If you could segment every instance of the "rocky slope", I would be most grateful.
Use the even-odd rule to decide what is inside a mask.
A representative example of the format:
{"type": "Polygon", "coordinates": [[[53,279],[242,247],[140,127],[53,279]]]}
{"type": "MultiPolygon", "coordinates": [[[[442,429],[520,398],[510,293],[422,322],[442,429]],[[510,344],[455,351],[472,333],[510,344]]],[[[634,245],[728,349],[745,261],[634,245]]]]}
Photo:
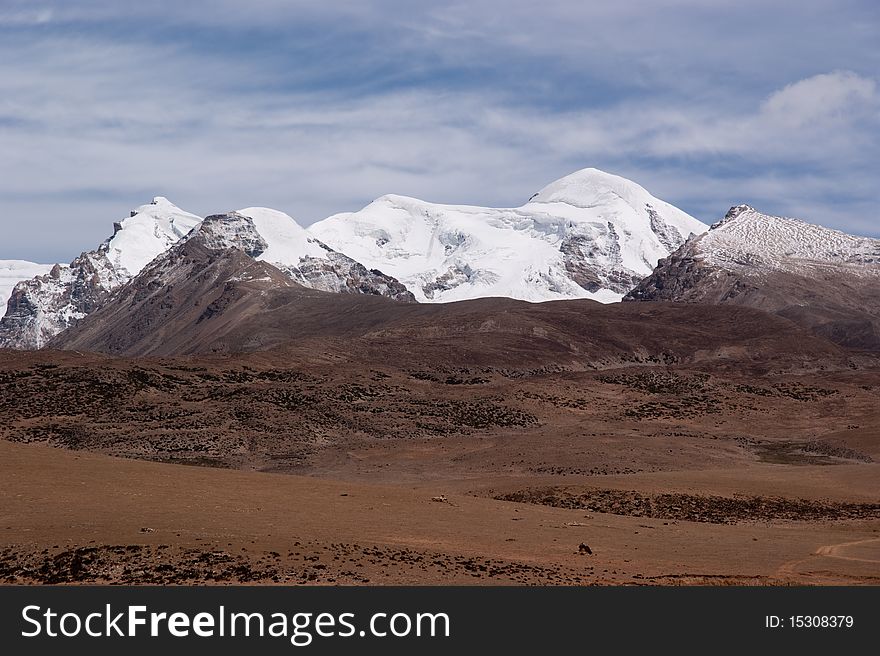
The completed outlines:
{"type": "Polygon", "coordinates": [[[46,265],[20,260],[0,260],[0,307],[5,312],[6,303],[9,299],[16,284],[22,281],[31,279],[37,276],[46,274],[51,270],[53,265],[46,265]]]}
{"type": "Polygon", "coordinates": [[[669,257],[661,261],[655,271],[628,294],[625,300],[734,304],[762,309],[790,319],[818,334],[850,348],[880,350],[880,240],[854,236],[794,219],[765,215],[746,205],[733,207],[721,222],[714,225],[708,233],[690,240],[669,257]]]}
{"type": "Polygon", "coordinates": [[[207,244],[213,249],[238,248],[257,260],[266,262],[281,270],[295,282],[309,288],[338,293],[357,293],[384,296],[403,301],[414,301],[413,295],[397,280],[377,270],[369,270],[360,263],[326,245],[299,226],[293,218],[281,212],[267,208],[252,207],[225,214],[211,216],[205,219],[202,232],[207,244]]]}
{"type": "Polygon", "coordinates": [[[372,268],[379,269],[403,282],[420,302],[442,302],[492,296],[501,296],[533,301],[586,297],[604,302],[617,301],[653,269],[658,260],[679,247],[691,233],[703,233],[708,226],[657,198],[632,181],[594,169],[583,169],[546,186],[521,207],[509,209],[434,204],[403,196],[385,195],[358,212],[334,215],[309,227],[309,232],[325,243],[372,268]]]}
{"type": "Polygon", "coordinates": [[[50,339],[102,305],[113,291],[127,282],[155,257],[165,251],[198,224],[201,219],[180,209],[162,197],[156,197],[150,204],[144,205],[131,212],[130,216],[114,224],[114,234],[94,250],[81,254],[68,265],[55,264],[48,273],[17,284],[11,294],[4,317],[0,321],[0,347],[24,349],[40,348],[50,339]]]}
{"type": "Polygon", "coordinates": [[[18,283],[12,293],[6,315],[0,322],[0,347],[23,349],[40,348],[55,336],[105,305],[114,293],[138,274],[159,255],[166,253],[197,226],[202,225],[201,239],[212,250],[237,249],[260,261],[268,262],[282,271],[288,278],[305,286],[326,291],[380,295],[407,301],[415,300],[402,284],[378,271],[370,270],[346,256],[328,247],[309,234],[288,215],[265,208],[251,208],[202,219],[179,209],[164,198],[160,197],[132,212],[131,216],[114,225],[114,235],[93,251],[82,254],[68,265],[56,265],[43,275],[18,283]]]}
{"type": "Polygon", "coordinates": [[[833,344],[804,332],[790,322],[750,308],[665,304],[605,304],[579,299],[534,304],[507,298],[488,298],[440,304],[402,302],[377,294],[328,293],[298,284],[276,266],[253,258],[266,253],[255,233],[244,233],[240,214],[208,217],[199,228],[148,265],[141,273],[113,294],[106,304],[52,340],[48,347],[129,356],[159,356],[276,351],[267,358],[286,360],[291,349],[304,358],[332,361],[344,353],[347,358],[416,363],[420,366],[444,362],[470,367],[502,367],[532,370],[590,370],[644,364],[664,366],[679,363],[736,361],[738,369],[748,364],[772,369],[846,367],[850,357],[833,344]]]}
{"type": "MultiPolygon", "coordinates": [[[[289,290],[298,299],[320,298],[332,314],[346,315],[362,301],[369,304],[374,297],[396,295],[404,302],[412,299],[398,282],[365,268],[309,237],[297,244],[298,233],[282,223],[293,219],[277,212],[244,210],[256,218],[236,212],[209,216],[191,233],[145,267],[141,273],[113,294],[102,306],[49,342],[51,348],[94,350],[117,353],[207,352],[228,350],[223,341],[227,334],[258,313],[271,325],[271,300],[275,290],[289,290]],[[262,258],[277,260],[271,264],[262,258]]],[[[244,338],[244,350],[262,348],[265,336],[258,333],[244,338]]],[[[395,300],[381,299],[395,306],[395,300]]]]}

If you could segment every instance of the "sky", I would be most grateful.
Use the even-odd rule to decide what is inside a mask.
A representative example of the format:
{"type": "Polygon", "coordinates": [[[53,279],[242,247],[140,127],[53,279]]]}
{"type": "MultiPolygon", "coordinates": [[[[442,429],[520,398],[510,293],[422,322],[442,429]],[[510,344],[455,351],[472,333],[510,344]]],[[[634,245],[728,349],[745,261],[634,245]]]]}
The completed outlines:
{"type": "Polygon", "coordinates": [[[305,225],[338,212],[356,210],[387,192],[447,203],[516,207],[549,182],[584,167],[597,167],[629,178],[709,224],[721,218],[732,204],[748,203],[767,213],[793,216],[857,234],[880,236],[880,8],[876,0],[785,1],[763,0],[685,0],[598,2],[548,0],[378,1],[247,0],[122,2],[115,0],[43,1],[0,0],[0,258],[64,263],[112,234],[112,223],[159,194],[199,216],[252,206],[280,208],[305,225]]]}

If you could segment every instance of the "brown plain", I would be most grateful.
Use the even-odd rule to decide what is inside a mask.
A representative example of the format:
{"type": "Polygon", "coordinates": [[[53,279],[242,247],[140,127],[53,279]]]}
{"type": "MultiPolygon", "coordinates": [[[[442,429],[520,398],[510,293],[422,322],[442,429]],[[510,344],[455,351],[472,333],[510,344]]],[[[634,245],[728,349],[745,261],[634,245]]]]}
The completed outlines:
{"type": "Polygon", "coordinates": [[[880,375],[875,354],[848,350],[807,332],[787,319],[744,307],[653,303],[603,306],[582,300],[535,305],[496,298],[441,306],[417,306],[364,297],[334,297],[285,285],[246,295],[234,286],[210,294],[196,314],[181,297],[169,304],[179,323],[164,314],[159,333],[144,327],[144,315],[119,314],[72,330],[61,351],[0,352],[0,581],[15,583],[611,584],[880,584],[880,375]],[[213,302],[220,319],[197,320],[213,302]]]}

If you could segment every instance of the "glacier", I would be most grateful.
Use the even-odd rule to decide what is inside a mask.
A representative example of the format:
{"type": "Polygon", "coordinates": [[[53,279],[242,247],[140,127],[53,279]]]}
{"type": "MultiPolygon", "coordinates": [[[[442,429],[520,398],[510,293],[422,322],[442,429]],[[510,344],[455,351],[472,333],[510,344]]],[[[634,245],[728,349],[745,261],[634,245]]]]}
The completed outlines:
{"type": "Polygon", "coordinates": [[[654,269],[658,261],[682,245],[690,235],[706,232],[708,226],[668,203],[656,198],[633,181],[589,167],[549,184],[518,208],[495,208],[431,203],[398,195],[383,196],[359,211],[334,215],[310,226],[308,231],[324,243],[371,268],[379,269],[401,281],[420,302],[446,302],[499,295],[533,302],[584,297],[602,302],[616,302],[654,269]]]}

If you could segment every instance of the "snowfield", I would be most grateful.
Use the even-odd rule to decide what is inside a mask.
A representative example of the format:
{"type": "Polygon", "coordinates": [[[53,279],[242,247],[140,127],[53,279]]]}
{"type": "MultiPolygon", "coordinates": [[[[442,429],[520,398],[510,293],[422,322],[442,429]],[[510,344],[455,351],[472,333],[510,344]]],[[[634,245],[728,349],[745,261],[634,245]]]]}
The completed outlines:
{"type": "Polygon", "coordinates": [[[397,195],[385,195],[358,212],[338,214],[310,226],[307,231],[335,249],[372,268],[378,269],[402,281],[420,302],[444,302],[491,296],[504,296],[530,301],[541,301],[569,298],[589,298],[604,302],[616,302],[640,279],[649,275],[659,260],[680,246],[692,234],[704,233],[707,225],[655,197],[632,181],[594,169],[584,169],[546,186],[521,207],[508,209],[436,204],[397,195]]]}
{"type": "Polygon", "coordinates": [[[273,209],[261,207],[251,207],[236,211],[238,214],[251,218],[258,233],[266,241],[267,247],[256,259],[269,263],[296,266],[303,257],[326,257],[327,251],[318,241],[296,222],[294,218],[282,212],[273,209]]]}
{"type": "Polygon", "coordinates": [[[151,203],[139,207],[126,218],[114,225],[116,232],[106,243],[105,252],[108,260],[120,277],[128,279],[136,275],[159,254],[163,253],[202,221],[201,217],[183,211],[164,197],[154,197],[151,203]]]}

